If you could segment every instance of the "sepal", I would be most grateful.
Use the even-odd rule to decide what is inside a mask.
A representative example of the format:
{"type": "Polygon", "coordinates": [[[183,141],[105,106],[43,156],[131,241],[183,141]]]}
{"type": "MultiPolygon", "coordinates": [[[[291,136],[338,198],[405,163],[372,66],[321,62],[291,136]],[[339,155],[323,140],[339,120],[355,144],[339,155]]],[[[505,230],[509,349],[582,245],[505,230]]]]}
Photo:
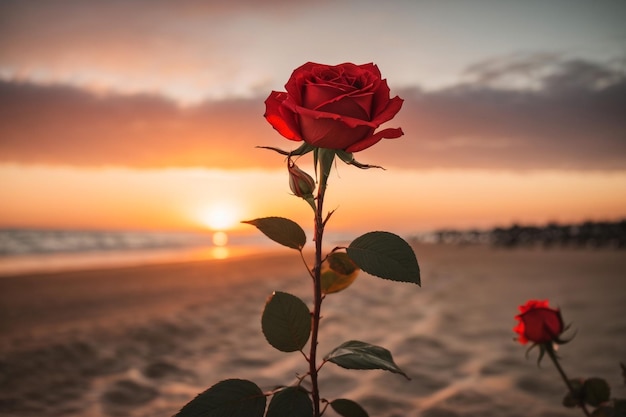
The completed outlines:
{"type": "MultiPolygon", "coordinates": [[[[540,351],[539,350],[539,355],[537,361],[537,366],[540,367],[540,364],[542,360],[545,355],[547,348],[547,344],[543,343],[542,344],[534,343],[526,350],[525,356],[527,360],[529,357],[530,351],[536,347],[539,347],[540,351]]],[[[552,348],[550,344],[550,349],[552,348]]]]}
{"type": "Polygon", "coordinates": [[[537,365],[539,368],[541,363],[546,353],[547,353],[555,358],[558,358],[556,351],[556,343],[551,341],[552,342],[537,343],[533,343],[526,351],[525,357],[529,360],[529,353],[533,348],[538,347],[539,349],[539,355],[537,361],[537,365]]]}
{"type": "Polygon", "coordinates": [[[314,165],[316,172],[320,172],[322,178],[328,178],[334,161],[335,156],[338,151],[336,150],[324,148],[314,148],[314,165]],[[319,165],[319,171],[318,168],[318,163],[319,165]]]}
{"type": "Polygon", "coordinates": [[[574,333],[569,337],[565,339],[562,338],[563,333],[565,333],[571,326],[571,324],[567,324],[564,328],[560,335],[556,336],[554,339],[554,343],[558,344],[556,345],[561,345],[566,344],[572,341],[575,337],[577,333],[577,330],[574,330],[574,333]]]}
{"type": "Polygon", "coordinates": [[[373,165],[363,164],[355,160],[352,153],[341,150],[337,150],[336,155],[346,164],[355,166],[361,169],[368,169],[373,168],[386,169],[381,166],[373,165]]]}
{"type": "Polygon", "coordinates": [[[305,155],[317,148],[305,142],[301,146],[294,150],[290,151],[286,151],[279,148],[267,146],[257,146],[255,148],[272,150],[282,155],[287,156],[298,156],[305,155]]]}

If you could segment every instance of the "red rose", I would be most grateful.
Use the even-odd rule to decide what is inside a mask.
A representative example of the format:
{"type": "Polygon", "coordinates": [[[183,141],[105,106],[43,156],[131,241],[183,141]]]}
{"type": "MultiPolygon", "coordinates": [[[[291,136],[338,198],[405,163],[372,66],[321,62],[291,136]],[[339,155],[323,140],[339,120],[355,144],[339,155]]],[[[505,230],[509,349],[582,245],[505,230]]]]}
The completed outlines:
{"type": "Polygon", "coordinates": [[[525,305],[519,307],[521,314],[514,317],[520,321],[514,329],[519,335],[518,339],[520,343],[525,344],[529,341],[539,344],[558,341],[559,335],[563,332],[564,328],[563,322],[560,311],[556,309],[549,308],[548,301],[529,300],[525,305]]]}
{"type": "Polygon", "coordinates": [[[375,129],[395,116],[402,106],[403,100],[397,96],[390,99],[390,91],[386,81],[382,79],[378,67],[372,63],[360,65],[349,63],[332,66],[309,62],[296,69],[285,86],[286,92],[272,92],[265,102],[266,106],[265,118],[282,135],[288,139],[296,141],[303,141],[315,147],[357,152],[370,147],[384,138],[397,138],[403,135],[401,128],[388,128],[375,133],[375,129]]]}

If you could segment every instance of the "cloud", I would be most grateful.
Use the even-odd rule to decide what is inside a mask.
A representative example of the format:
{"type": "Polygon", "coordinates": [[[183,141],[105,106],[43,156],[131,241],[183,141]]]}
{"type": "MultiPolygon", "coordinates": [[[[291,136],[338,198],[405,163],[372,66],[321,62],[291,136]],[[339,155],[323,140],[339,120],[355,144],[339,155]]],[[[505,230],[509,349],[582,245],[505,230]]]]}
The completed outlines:
{"type": "Polygon", "coordinates": [[[0,79],[30,82],[62,83],[96,91],[103,90],[131,93],[158,91],[181,100],[198,102],[207,97],[218,98],[226,96],[251,96],[256,84],[266,82],[270,74],[266,68],[249,71],[250,65],[247,57],[252,49],[250,35],[258,28],[246,20],[246,16],[253,16],[276,28],[282,16],[297,14],[299,8],[306,7],[307,3],[278,0],[263,3],[263,7],[253,0],[229,2],[218,1],[182,0],[175,3],[165,0],[108,1],[62,0],[34,5],[16,0],[2,0],[0,4],[0,79]]]}
{"type": "MultiPolygon", "coordinates": [[[[487,81],[511,75],[512,70],[488,77],[474,67],[477,77],[474,81],[448,89],[428,92],[417,89],[396,91],[406,101],[399,115],[389,123],[390,127],[401,126],[406,134],[400,139],[384,141],[379,145],[355,155],[360,162],[412,169],[465,168],[519,170],[545,169],[568,170],[626,170],[626,121],[622,115],[626,105],[626,76],[615,67],[584,61],[551,62],[552,70],[543,71],[533,87],[513,89],[492,85],[487,81]]],[[[0,162],[86,166],[126,166],[144,168],[175,166],[196,166],[218,168],[276,168],[281,158],[253,148],[258,145],[275,146],[291,149],[298,145],[279,136],[263,119],[264,98],[206,102],[184,108],[170,100],[157,95],[94,94],[74,87],[0,81],[0,162]]]]}
{"type": "Polygon", "coordinates": [[[224,168],[241,168],[264,165],[258,161],[259,153],[252,148],[263,141],[263,131],[270,135],[262,117],[264,110],[262,101],[233,101],[208,103],[186,108],[162,97],[150,95],[95,95],[72,87],[9,83],[0,83],[0,160],[7,162],[88,166],[128,166],[135,167],[198,166],[224,168]]]}
{"type": "Polygon", "coordinates": [[[544,48],[596,57],[623,53],[622,39],[626,33],[618,17],[623,15],[624,5],[594,7],[580,0],[564,15],[558,6],[541,3],[494,6],[491,2],[427,2],[405,1],[386,2],[347,0],[262,1],[169,0],[60,0],[39,2],[0,0],[0,79],[29,82],[67,84],[94,91],[113,91],[126,94],[156,92],[186,103],[197,103],[205,99],[249,98],[258,92],[258,86],[282,87],[293,68],[309,60],[330,63],[349,61],[359,63],[375,61],[394,86],[437,88],[458,83],[459,73],[468,62],[506,52],[544,48]],[[527,21],[533,21],[535,31],[528,31],[527,21]]]}
{"type": "Polygon", "coordinates": [[[596,89],[621,82],[624,78],[624,70],[626,62],[622,59],[615,59],[604,64],[581,59],[564,59],[563,54],[539,52],[538,53],[518,54],[485,60],[469,66],[464,70],[468,85],[496,88],[504,88],[515,86],[525,88],[549,90],[563,89],[579,90],[596,89]]]}
{"type": "Polygon", "coordinates": [[[484,168],[521,170],[536,169],[617,170],[626,169],[626,120],[623,113],[626,108],[626,76],[619,67],[578,60],[565,61],[543,60],[533,57],[534,63],[511,62],[498,68],[491,66],[480,72],[475,66],[476,80],[453,88],[430,92],[417,90],[403,92],[406,103],[397,120],[407,134],[402,145],[384,144],[383,163],[422,168],[484,168]],[[521,71],[532,74],[531,78],[521,83],[525,88],[506,88],[501,85],[504,78],[519,77],[521,71]]]}
{"type": "Polygon", "coordinates": [[[88,90],[116,92],[124,94],[157,92],[184,102],[199,102],[207,98],[216,99],[227,97],[251,97],[259,86],[273,82],[273,67],[267,65],[266,61],[272,63],[274,59],[248,58],[255,47],[249,34],[259,30],[245,18],[251,15],[262,20],[267,26],[278,27],[280,13],[293,13],[301,3],[278,0],[263,3],[263,7],[253,0],[226,2],[220,1],[184,0],[173,2],[165,0],[114,0],[108,1],[62,0],[34,5],[23,1],[5,0],[0,2],[0,79],[15,81],[71,85],[88,90]]]}

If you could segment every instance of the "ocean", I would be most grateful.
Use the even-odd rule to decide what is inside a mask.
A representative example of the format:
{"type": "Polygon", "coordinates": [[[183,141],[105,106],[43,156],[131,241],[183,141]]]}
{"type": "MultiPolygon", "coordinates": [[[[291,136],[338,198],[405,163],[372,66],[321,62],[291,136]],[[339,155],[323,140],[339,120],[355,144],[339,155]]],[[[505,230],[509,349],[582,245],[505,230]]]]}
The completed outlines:
{"type": "MultiPolygon", "coordinates": [[[[224,259],[243,256],[255,253],[265,253],[280,250],[280,246],[256,230],[246,233],[216,232],[137,231],[92,230],[10,229],[0,229],[0,276],[40,272],[54,272],[72,270],[103,268],[161,263],[224,259]],[[220,242],[214,239],[215,232],[222,235],[227,234],[227,242],[220,242]]],[[[346,243],[348,238],[343,232],[325,234],[325,241],[334,244],[346,243]]],[[[307,235],[311,241],[312,232],[308,231],[307,235]]]]}
{"type": "Polygon", "coordinates": [[[264,236],[235,234],[228,237],[228,245],[220,246],[213,244],[213,232],[183,232],[72,230],[26,229],[0,229],[0,276],[38,272],[45,272],[112,267],[181,261],[220,259],[242,255],[253,250],[266,250],[270,247],[264,236]]]}

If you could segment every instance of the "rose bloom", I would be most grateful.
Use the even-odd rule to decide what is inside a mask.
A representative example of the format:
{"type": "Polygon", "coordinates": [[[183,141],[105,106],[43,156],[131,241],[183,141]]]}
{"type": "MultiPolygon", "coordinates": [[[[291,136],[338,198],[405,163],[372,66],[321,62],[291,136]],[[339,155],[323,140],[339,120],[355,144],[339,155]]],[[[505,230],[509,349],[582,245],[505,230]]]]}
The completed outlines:
{"type": "Polygon", "coordinates": [[[392,99],[386,80],[382,79],[378,67],[372,63],[360,65],[349,63],[332,66],[308,62],[295,70],[285,86],[286,92],[272,92],[265,102],[266,106],[265,118],[282,135],[288,139],[296,141],[303,141],[315,147],[357,152],[370,147],[384,138],[397,138],[403,135],[401,128],[390,128],[374,133],[380,125],[392,119],[401,108],[403,100],[397,96],[392,99]]]}
{"type": "Polygon", "coordinates": [[[518,339],[520,343],[525,344],[529,341],[540,344],[557,341],[559,335],[564,331],[564,326],[560,311],[549,307],[547,299],[543,301],[535,300],[528,300],[526,304],[519,307],[521,314],[514,317],[520,321],[513,330],[519,335],[518,339]]]}

